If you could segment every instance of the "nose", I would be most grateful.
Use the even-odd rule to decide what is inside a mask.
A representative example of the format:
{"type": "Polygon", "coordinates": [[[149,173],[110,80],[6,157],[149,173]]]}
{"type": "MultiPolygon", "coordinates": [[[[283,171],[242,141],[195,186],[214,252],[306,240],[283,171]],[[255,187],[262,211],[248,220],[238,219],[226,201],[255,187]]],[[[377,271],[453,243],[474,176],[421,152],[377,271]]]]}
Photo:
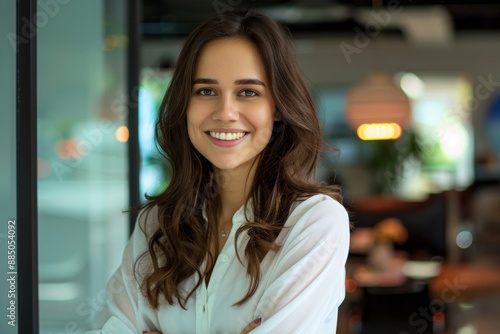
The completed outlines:
{"type": "Polygon", "coordinates": [[[217,104],[212,116],[213,120],[219,121],[224,123],[228,123],[236,121],[239,119],[239,113],[237,103],[232,95],[227,95],[220,98],[219,102],[217,104]]]}

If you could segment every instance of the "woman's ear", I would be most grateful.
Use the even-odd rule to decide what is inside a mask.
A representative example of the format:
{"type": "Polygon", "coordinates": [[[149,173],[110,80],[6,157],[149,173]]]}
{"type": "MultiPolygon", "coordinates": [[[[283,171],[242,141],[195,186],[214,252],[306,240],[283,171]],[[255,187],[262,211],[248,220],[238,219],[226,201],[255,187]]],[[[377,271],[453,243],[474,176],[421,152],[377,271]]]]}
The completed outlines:
{"type": "Polygon", "coordinates": [[[274,121],[281,121],[281,116],[280,116],[278,111],[279,110],[275,109],[274,116],[274,121]]]}

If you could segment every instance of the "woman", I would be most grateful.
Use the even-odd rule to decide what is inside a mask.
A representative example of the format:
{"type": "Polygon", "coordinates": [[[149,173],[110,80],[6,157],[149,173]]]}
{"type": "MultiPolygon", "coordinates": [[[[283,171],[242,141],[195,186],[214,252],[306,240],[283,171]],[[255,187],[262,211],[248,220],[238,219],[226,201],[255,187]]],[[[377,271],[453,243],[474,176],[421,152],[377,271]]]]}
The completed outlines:
{"type": "Polygon", "coordinates": [[[243,13],[227,13],[203,23],[190,34],[182,50],[169,88],[162,103],[156,131],[157,140],[171,166],[171,182],[163,193],[149,198],[138,219],[138,224],[126,248],[121,266],[108,284],[110,317],[102,332],[131,333],[151,332],[172,333],[335,333],[338,308],[344,297],[345,263],[348,249],[349,223],[338,188],[314,183],[313,179],[318,157],[322,147],[322,135],[313,100],[299,73],[287,35],[279,25],[267,16],[252,11],[243,13]]]}

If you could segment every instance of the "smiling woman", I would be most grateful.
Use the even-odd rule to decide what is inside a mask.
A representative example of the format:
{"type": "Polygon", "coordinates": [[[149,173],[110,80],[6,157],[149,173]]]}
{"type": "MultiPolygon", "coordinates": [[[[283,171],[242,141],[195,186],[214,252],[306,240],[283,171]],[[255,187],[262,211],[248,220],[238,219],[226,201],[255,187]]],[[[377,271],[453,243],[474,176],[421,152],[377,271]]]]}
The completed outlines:
{"type": "Polygon", "coordinates": [[[160,147],[172,167],[170,184],[162,194],[149,197],[139,216],[137,226],[125,250],[122,264],[108,285],[110,317],[103,328],[103,333],[139,333],[146,332],[177,333],[335,333],[338,308],[344,297],[345,265],[348,250],[349,224],[347,213],[341,203],[340,188],[314,183],[314,172],[323,143],[321,130],[311,95],[299,74],[287,34],[282,27],[265,15],[251,11],[242,13],[226,13],[203,23],[190,34],[182,50],[169,88],[162,103],[156,129],[156,137],[160,147]]]}

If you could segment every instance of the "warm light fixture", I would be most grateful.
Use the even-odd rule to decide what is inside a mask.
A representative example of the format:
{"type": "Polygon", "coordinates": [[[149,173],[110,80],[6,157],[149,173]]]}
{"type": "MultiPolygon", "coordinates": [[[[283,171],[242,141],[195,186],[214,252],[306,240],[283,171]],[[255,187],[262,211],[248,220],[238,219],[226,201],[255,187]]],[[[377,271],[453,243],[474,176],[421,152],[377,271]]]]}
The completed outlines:
{"type": "Polygon", "coordinates": [[[365,140],[387,140],[396,139],[400,137],[402,133],[401,127],[396,123],[376,123],[374,124],[364,124],[360,125],[357,129],[357,134],[360,139],[365,140]]]}
{"type": "Polygon", "coordinates": [[[405,127],[409,122],[411,118],[411,106],[408,98],[401,88],[394,83],[391,77],[383,73],[373,73],[367,77],[367,79],[351,88],[347,93],[346,98],[346,119],[348,124],[360,134],[359,128],[363,125],[367,125],[367,127],[363,127],[361,133],[382,133],[384,130],[395,134],[400,133],[396,137],[387,138],[383,136],[375,136],[370,140],[383,139],[395,139],[401,135],[401,129],[405,127]],[[393,125],[387,126],[393,123],[399,126],[399,130],[393,125]],[[374,127],[375,123],[379,126],[374,127]]]}

